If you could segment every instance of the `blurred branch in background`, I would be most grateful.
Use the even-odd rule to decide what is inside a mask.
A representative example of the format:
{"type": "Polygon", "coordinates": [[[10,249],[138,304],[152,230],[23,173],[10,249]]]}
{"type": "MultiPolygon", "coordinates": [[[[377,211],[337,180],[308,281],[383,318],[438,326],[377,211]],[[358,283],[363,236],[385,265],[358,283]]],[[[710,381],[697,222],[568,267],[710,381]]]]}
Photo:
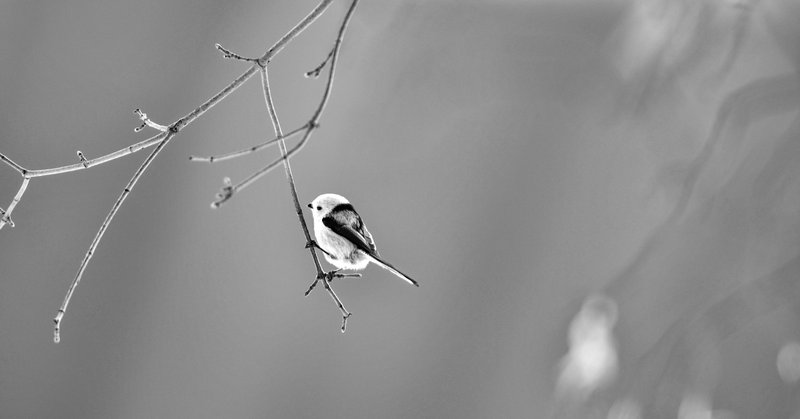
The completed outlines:
{"type": "MultiPolygon", "coordinates": [[[[714,43],[707,42],[713,28],[708,20],[721,12],[715,8],[734,8],[735,18],[727,20],[733,37],[719,64],[705,66],[719,80],[731,72],[756,15],[768,21],[769,32],[793,68],[791,72],[756,78],[723,94],[713,118],[710,129],[696,156],[682,166],[679,194],[664,218],[650,232],[629,261],[602,292],[620,304],[648,293],[646,278],[659,268],[675,270],[676,265],[692,266],[694,259],[710,245],[719,248],[726,246],[715,240],[706,245],[690,243],[693,231],[716,231],[712,217],[729,217],[744,226],[747,241],[770,242],[778,268],[765,275],[731,280],[696,277],[683,282],[674,277],[672,288],[687,301],[673,302],[668,315],[674,319],[654,334],[659,337],[642,352],[625,361],[615,389],[617,402],[604,404],[589,400],[588,405],[610,407],[608,418],[665,416],[692,417],[730,417],[731,412],[714,409],[712,399],[719,383],[722,344],[736,332],[780,308],[787,308],[794,325],[800,320],[798,289],[797,207],[800,116],[796,116],[778,137],[753,135],[752,144],[744,144],[749,129],[765,118],[800,111],[800,54],[796,48],[800,39],[800,8],[790,2],[694,2],[657,0],[633,3],[616,40],[624,51],[618,64],[634,90],[635,112],[657,100],[654,95],[665,96],[673,81],[682,80],[690,90],[709,77],[686,77],[690,70],[709,58],[707,53],[714,43]],[[678,37],[672,36],[684,27],[693,29],[678,37]],[[691,252],[675,252],[676,246],[695,249],[691,252]]],[[[776,371],[789,384],[798,367],[783,354],[776,371]]],[[[789,352],[800,335],[790,337],[770,336],[789,352]]],[[[652,323],[659,324],[663,315],[655,306],[646,308],[652,323]]],[[[676,171],[668,167],[655,176],[664,181],[666,171],[676,171]]],[[[641,315],[630,322],[645,328],[641,315]]],[[[556,392],[563,391],[563,375],[556,384],[556,392]]],[[[600,357],[608,349],[594,349],[594,357],[600,357]]],[[[574,317],[573,324],[584,316],[585,308],[574,317]]],[[[736,247],[730,252],[740,252],[748,247],[736,247]]],[[[610,331],[606,341],[614,341],[610,331]]],[[[623,307],[619,316],[627,317],[623,307]]],[[[669,296],[660,297],[669,304],[669,296]]]]}
{"type": "MultiPolygon", "coordinates": [[[[259,70],[264,71],[270,60],[312,23],[329,7],[333,0],[322,0],[314,9],[271,47],[260,57],[246,60],[252,62],[249,69],[212,97],[188,114],[169,125],[163,125],[152,122],[142,111],[136,111],[143,123],[136,131],[148,126],[161,132],[155,136],[112,153],[93,159],[87,159],[82,152],[78,152],[80,161],[75,164],[46,169],[28,170],[0,152],[0,159],[20,174],[23,179],[21,186],[8,208],[4,210],[0,209],[0,229],[6,224],[13,225],[11,214],[26,190],[31,178],[63,174],[96,166],[136,152],[145,148],[156,145],[153,151],[138,168],[115,202],[102,224],[85,255],[76,275],[54,320],[54,342],[60,342],[60,326],[70,300],[88,264],[105,232],[119,209],[137,182],[146,171],[150,164],[171,139],[210,109],[236,90],[259,70]]],[[[305,125],[305,135],[302,142],[286,153],[282,134],[278,133],[278,142],[282,146],[283,156],[279,161],[262,170],[259,176],[267,172],[281,161],[285,162],[289,174],[288,157],[304,145],[313,130],[318,127],[318,120],[330,94],[336,54],[339,48],[343,34],[356,2],[354,1],[345,18],[335,43],[334,50],[325,61],[331,60],[331,75],[322,100],[310,122],[305,125]]],[[[227,58],[243,59],[218,45],[227,58]]],[[[312,248],[318,273],[321,269],[312,248]]],[[[226,198],[233,194],[231,185],[225,185],[230,194],[226,198]]],[[[294,189],[295,206],[299,207],[294,189]]],[[[304,226],[301,212],[298,208],[301,221],[304,226]]],[[[262,147],[257,145],[252,151],[262,147]]]]}
{"type": "Polygon", "coordinates": [[[727,1],[661,0],[644,0],[630,2],[621,24],[610,38],[616,49],[616,66],[620,76],[628,83],[626,101],[634,112],[643,112],[654,101],[698,73],[710,73],[708,77],[703,77],[702,89],[717,84],[729,74],[740,51],[748,30],[753,8],[758,0],[727,1]]]}

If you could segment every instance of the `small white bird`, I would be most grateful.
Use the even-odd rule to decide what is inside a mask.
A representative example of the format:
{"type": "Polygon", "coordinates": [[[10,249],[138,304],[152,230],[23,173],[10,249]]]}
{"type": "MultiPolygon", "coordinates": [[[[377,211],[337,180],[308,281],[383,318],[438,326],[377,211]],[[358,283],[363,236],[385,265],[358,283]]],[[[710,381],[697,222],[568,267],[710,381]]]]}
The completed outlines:
{"type": "Polygon", "coordinates": [[[380,258],[373,238],[367,229],[361,218],[347,199],[339,195],[330,193],[318,196],[308,206],[312,211],[314,222],[314,231],[317,244],[324,252],[326,260],[339,269],[358,270],[364,269],[371,261],[382,267],[415,286],[420,286],[417,282],[380,258]]]}

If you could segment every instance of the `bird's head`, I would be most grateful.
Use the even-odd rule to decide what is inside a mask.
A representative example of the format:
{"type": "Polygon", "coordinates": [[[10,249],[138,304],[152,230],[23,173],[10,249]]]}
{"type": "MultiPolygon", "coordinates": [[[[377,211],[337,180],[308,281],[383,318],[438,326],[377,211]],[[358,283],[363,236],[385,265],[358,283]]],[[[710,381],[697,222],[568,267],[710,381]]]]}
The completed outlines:
{"type": "Polygon", "coordinates": [[[346,204],[350,202],[342,196],[335,194],[328,193],[320,195],[307,205],[311,210],[314,217],[323,217],[329,213],[333,208],[340,204],[346,204]]]}

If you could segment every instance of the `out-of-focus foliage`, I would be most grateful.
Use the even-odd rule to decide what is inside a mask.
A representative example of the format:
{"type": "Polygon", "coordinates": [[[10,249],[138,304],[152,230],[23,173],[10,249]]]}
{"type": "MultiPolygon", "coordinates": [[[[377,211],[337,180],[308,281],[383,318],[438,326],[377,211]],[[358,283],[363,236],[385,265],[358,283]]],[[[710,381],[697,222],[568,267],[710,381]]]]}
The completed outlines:
{"type": "MultiPolygon", "coordinates": [[[[270,125],[257,84],[247,85],[170,144],[120,212],[85,275],[61,344],[51,344],[52,318],[79,261],[111,204],[143,156],[134,156],[68,176],[35,180],[14,214],[16,228],[0,231],[0,417],[140,418],[144,417],[409,418],[599,417],[656,419],[707,414],[745,418],[798,416],[800,400],[783,345],[798,341],[800,253],[799,41],[798,4],[795,0],[725,1],[401,1],[362,1],[348,30],[328,110],[308,147],[292,161],[301,201],[332,191],[353,200],[385,253],[422,283],[420,289],[404,286],[382,270],[367,268],[364,278],[336,282],[337,292],[352,313],[345,336],[339,332],[340,317],[324,293],[302,296],[314,274],[282,174],[267,177],[216,212],[207,208],[222,178],[241,178],[278,154],[275,150],[230,163],[199,165],[186,160],[189,154],[208,155],[249,146],[270,136],[270,125]],[[607,305],[584,304],[590,295],[603,295],[617,307],[615,317],[607,305]]],[[[155,120],[169,121],[187,112],[244,71],[244,64],[223,60],[213,46],[216,41],[243,54],[259,54],[313,7],[313,1],[11,1],[0,2],[0,149],[27,167],[40,168],[75,162],[75,149],[90,158],[136,142],[134,108],[141,107],[155,120]]],[[[276,105],[286,130],[305,123],[322,83],[302,77],[328,53],[345,2],[335,4],[327,14],[269,64],[276,105]]],[[[0,166],[0,206],[6,205],[20,183],[18,174],[0,166]]]]}

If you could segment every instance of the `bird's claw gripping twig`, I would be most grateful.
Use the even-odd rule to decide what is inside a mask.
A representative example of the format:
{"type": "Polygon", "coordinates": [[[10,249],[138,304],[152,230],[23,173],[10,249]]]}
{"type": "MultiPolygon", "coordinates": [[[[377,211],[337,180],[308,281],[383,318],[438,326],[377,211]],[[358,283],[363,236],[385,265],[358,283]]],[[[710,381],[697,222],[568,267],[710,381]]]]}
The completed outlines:
{"type": "MultiPolygon", "coordinates": [[[[306,243],[305,247],[306,249],[313,248],[311,247],[316,248],[321,251],[325,254],[330,257],[332,257],[333,256],[324,249],[314,240],[310,240],[310,241],[306,243]]],[[[338,272],[338,270],[337,270],[333,272],[338,272]]]]}

